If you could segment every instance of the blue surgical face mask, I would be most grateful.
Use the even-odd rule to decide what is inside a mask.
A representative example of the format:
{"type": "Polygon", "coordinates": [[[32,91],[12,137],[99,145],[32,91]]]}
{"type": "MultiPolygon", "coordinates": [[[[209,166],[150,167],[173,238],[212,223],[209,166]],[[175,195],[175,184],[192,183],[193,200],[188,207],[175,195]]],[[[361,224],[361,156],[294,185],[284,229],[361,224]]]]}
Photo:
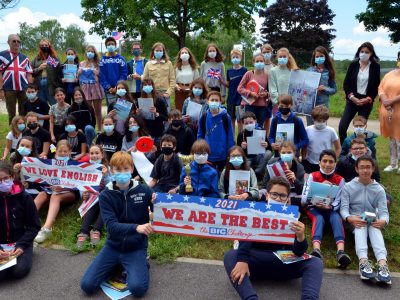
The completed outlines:
{"type": "Polygon", "coordinates": [[[255,69],[259,70],[263,70],[265,66],[264,62],[255,62],[254,65],[255,69]]]}
{"type": "Polygon", "coordinates": [[[199,96],[203,94],[203,89],[201,88],[194,88],[196,87],[192,88],[193,95],[195,96],[199,96]]]}
{"type": "Polygon", "coordinates": [[[109,133],[113,132],[114,128],[114,125],[104,125],[103,128],[105,133],[109,133]]]}
{"type": "Polygon", "coordinates": [[[17,149],[17,150],[20,155],[23,156],[27,156],[31,154],[31,149],[21,146],[17,149]]]}
{"type": "Polygon", "coordinates": [[[148,94],[152,93],[153,89],[153,86],[151,85],[144,85],[143,87],[143,91],[148,94]]]}
{"type": "Polygon", "coordinates": [[[229,162],[234,166],[237,167],[241,166],[243,163],[244,162],[243,157],[232,157],[234,158],[230,158],[229,162]]]}
{"type": "Polygon", "coordinates": [[[13,185],[13,181],[12,179],[8,179],[0,183],[0,192],[5,193],[7,193],[11,191],[13,185]]]}
{"type": "Polygon", "coordinates": [[[221,103],[217,102],[211,101],[213,102],[209,102],[208,107],[209,105],[210,110],[218,110],[220,106],[220,104],[221,103]]]}
{"type": "Polygon", "coordinates": [[[69,161],[70,157],[69,156],[61,157],[57,155],[55,157],[56,160],[60,160],[65,162],[69,161]]]}
{"type": "Polygon", "coordinates": [[[154,57],[157,59],[161,59],[163,57],[164,53],[163,51],[155,51],[154,53],[154,57]]]}
{"type": "Polygon", "coordinates": [[[357,135],[361,135],[365,133],[365,128],[363,127],[354,127],[354,133],[357,135]]]}
{"type": "Polygon", "coordinates": [[[284,162],[292,162],[294,156],[293,153],[287,153],[285,154],[280,154],[281,160],[284,162]]]}
{"type": "Polygon", "coordinates": [[[268,52],[264,53],[263,55],[266,60],[270,60],[272,56],[272,53],[268,52]]]}
{"type": "Polygon", "coordinates": [[[121,97],[124,97],[126,94],[126,90],[124,89],[117,89],[117,90],[116,94],[121,97]]]}
{"type": "Polygon", "coordinates": [[[67,55],[67,60],[70,61],[74,61],[76,56],[74,55],[67,55]]]}
{"type": "Polygon", "coordinates": [[[67,125],[65,127],[65,131],[69,133],[72,132],[74,132],[76,129],[76,125],[72,124],[67,125]]]}
{"type": "Polygon", "coordinates": [[[26,127],[25,124],[18,124],[17,127],[20,132],[24,131],[26,127]]]}
{"type": "Polygon", "coordinates": [[[115,172],[113,175],[113,179],[115,180],[117,184],[123,185],[127,185],[130,182],[131,178],[131,173],[129,172],[115,172]]]}
{"type": "Polygon", "coordinates": [[[116,46],[112,45],[108,45],[107,47],[107,51],[110,52],[115,52],[116,48],[116,46]]]}
{"type": "Polygon", "coordinates": [[[234,59],[233,57],[231,61],[232,63],[233,64],[239,64],[241,61],[241,59],[236,57],[234,59]]]}
{"type": "Polygon", "coordinates": [[[26,95],[29,101],[35,100],[37,95],[37,93],[35,92],[33,93],[26,93],[26,95]]]}
{"type": "Polygon", "coordinates": [[[315,57],[315,63],[318,65],[323,64],[325,61],[325,57],[323,56],[321,57],[315,57]]]}
{"type": "Polygon", "coordinates": [[[282,57],[278,58],[278,64],[284,66],[282,65],[287,65],[288,61],[288,57],[282,57]]]}
{"type": "Polygon", "coordinates": [[[101,164],[101,159],[97,160],[93,160],[91,159],[88,161],[92,164],[101,164]]]}
{"type": "Polygon", "coordinates": [[[87,52],[86,55],[88,59],[93,59],[95,57],[95,53],[91,52],[87,52]]]}
{"type": "Polygon", "coordinates": [[[133,126],[129,126],[129,131],[132,132],[137,132],[140,128],[140,126],[136,125],[131,125],[133,126]]]}

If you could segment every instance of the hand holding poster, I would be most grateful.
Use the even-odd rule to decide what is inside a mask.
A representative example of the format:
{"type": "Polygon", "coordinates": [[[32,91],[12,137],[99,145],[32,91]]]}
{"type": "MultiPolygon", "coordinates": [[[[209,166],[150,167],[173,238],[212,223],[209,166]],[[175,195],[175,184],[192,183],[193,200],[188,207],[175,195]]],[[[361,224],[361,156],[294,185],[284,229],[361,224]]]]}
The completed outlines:
{"type": "Polygon", "coordinates": [[[187,115],[189,115],[190,119],[192,122],[196,122],[199,120],[202,109],[203,106],[200,104],[193,101],[188,101],[187,111],[187,115]]]}
{"type": "Polygon", "coordinates": [[[263,154],[266,152],[265,148],[261,145],[261,142],[265,140],[265,135],[264,137],[260,136],[249,136],[251,137],[247,137],[247,153],[251,155],[252,154],[263,154]]]}
{"type": "Polygon", "coordinates": [[[60,186],[64,188],[77,189],[81,191],[87,191],[91,193],[98,193],[100,182],[102,178],[102,165],[98,164],[82,163],[76,161],[70,160],[66,162],[58,160],[33,158],[31,157],[24,157],[22,161],[22,166],[21,173],[24,177],[25,181],[38,183],[43,185],[60,186]]]}
{"type": "Polygon", "coordinates": [[[250,177],[250,171],[236,170],[230,170],[229,175],[229,195],[240,195],[249,191],[250,177]]]}
{"type": "Polygon", "coordinates": [[[69,83],[76,82],[76,77],[78,66],[74,64],[65,64],[63,70],[63,75],[65,82],[71,82],[69,83]]]}
{"type": "Polygon", "coordinates": [[[292,123],[288,124],[279,124],[277,125],[275,142],[279,144],[281,144],[284,142],[289,141],[293,142],[294,140],[294,124],[292,123]]]}
{"type": "Polygon", "coordinates": [[[311,199],[311,203],[315,205],[316,204],[320,202],[321,203],[326,205],[330,205],[332,203],[336,196],[339,190],[339,186],[332,184],[328,184],[316,182],[312,181],[310,184],[310,188],[308,193],[307,198],[311,199]]]}
{"type": "Polygon", "coordinates": [[[290,228],[290,222],[297,221],[299,214],[297,206],[292,206],[273,204],[262,202],[241,201],[174,194],[169,194],[159,193],[154,204],[154,216],[153,227],[156,232],[171,233],[177,234],[210,238],[278,243],[289,244],[293,244],[294,240],[295,234],[290,228]]]}
{"type": "Polygon", "coordinates": [[[116,116],[117,120],[123,121],[127,121],[126,120],[128,117],[132,108],[133,103],[130,102],[124,99],[118,98],[115,104],[114,103],[114,108],[116,112],[116,116]]]}
{"type": "Polygon", "coordinates": [[[311,112],[314,106],[317,94],[317,88],[318,88],[321,76],[321,73],[316,72],[304,71],[300,70],[291,71],[291,76],[290,76],[288,92],[293,98],[294,105],[292,110],[297,113],[307,115],[311,115],[311,112]]]}
{"type": "Polygon", "coordinates": [[[149,98],[138,98],[138,103],[139,109],[140,109],[144,119],[150,120],[154,120],[155,118],[154,114],[150,112],[150,108],[151,108],[154,106],[153,99],[149,98]]]}

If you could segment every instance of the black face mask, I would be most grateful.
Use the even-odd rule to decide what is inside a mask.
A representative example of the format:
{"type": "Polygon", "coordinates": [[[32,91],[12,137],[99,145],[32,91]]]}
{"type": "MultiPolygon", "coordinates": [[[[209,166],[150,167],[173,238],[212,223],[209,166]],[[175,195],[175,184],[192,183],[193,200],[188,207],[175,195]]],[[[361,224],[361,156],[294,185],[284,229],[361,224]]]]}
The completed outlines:
{"type": "Polygon", "coordinates": [[[173,153],[173,147],[161,147],[161,152],[165,155],[169,155],[173,153]]]}
{"type": "Polygon", "coordinates": [[[279,109],[278,109],[281,114],[284,115],[288,115],[291,111],[291,109],[286,107],[279,107],[279,109]]]}
{"type": "Polygon", "coordinates": [[[49,47],[40,47],[41,51],[45,53],[48,53],[49,51],[49,47]]]}
{"type": "Polygon", "coordinates": [[[173,127],[177,128],[183,125],[183,121],[181,120],[172,120],[171,124],[172,124],[173,127]]]}
{"type": "Polygon", "coordinates": [[[27,126],[29,129],[34,130],[38,127],[38,123],[29,123],[27,126]]]}

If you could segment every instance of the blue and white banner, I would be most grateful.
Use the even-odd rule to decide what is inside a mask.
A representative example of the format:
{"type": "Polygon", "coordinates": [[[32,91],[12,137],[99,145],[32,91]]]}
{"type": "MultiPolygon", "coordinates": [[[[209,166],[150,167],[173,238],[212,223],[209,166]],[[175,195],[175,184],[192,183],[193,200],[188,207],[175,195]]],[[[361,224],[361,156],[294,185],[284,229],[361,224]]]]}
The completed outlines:
{"type": "Polygon", "coordinates": [[[293,231],[289,228],[290,223],[298,220],[299,212],[297,206],[270,204],[265,202],[238,201],[234,200],[211,198],[186,195],[158,193],[154,207],[154,214],[153,227],[156,232],[179,234],[183,235],[222,239],[243,240],[250,241],[293,244],[295,235],[293,231]]]}

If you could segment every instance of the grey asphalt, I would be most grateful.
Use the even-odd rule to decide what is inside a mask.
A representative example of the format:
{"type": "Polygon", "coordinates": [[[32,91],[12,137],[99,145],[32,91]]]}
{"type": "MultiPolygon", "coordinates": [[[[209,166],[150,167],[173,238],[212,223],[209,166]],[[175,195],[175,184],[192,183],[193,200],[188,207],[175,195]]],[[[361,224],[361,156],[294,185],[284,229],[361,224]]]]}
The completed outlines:
{"type": "MultiPolygon", "coordinates": [[[[17,281],[8,281],[0,282],[0,299],[109,299],[100,291],[90,297],[85,296],[79,287],[79,281],[94,255],[88,253],[74,254],[68,251],[39,248],[34,249],[34,261],[32,270],[28,277],[17,281]]],[[[159,264],[151,261],[150,278],[150,289],[144,299],[170,300],[239,299],[229,282],[223,266],[178,262],[167,264],[159,264]]],[[[379,286],[373,283],[364,283],[355,275],[325,273],[320,299],[345,300],[349,299],[356,300],[361,299],[365,300],[380,299],[384,300],[399,299],[400,291],[400,278],[394,278],[392,287],[384,286],[379,286]]],[[[260,299],[300,299],[300,280],[294,280],[287,282],[264,281],[256,283],[255,286],[259,294],[260,299]]],[[[125,299],[133,299],[129,297],[125,299]]]]}

